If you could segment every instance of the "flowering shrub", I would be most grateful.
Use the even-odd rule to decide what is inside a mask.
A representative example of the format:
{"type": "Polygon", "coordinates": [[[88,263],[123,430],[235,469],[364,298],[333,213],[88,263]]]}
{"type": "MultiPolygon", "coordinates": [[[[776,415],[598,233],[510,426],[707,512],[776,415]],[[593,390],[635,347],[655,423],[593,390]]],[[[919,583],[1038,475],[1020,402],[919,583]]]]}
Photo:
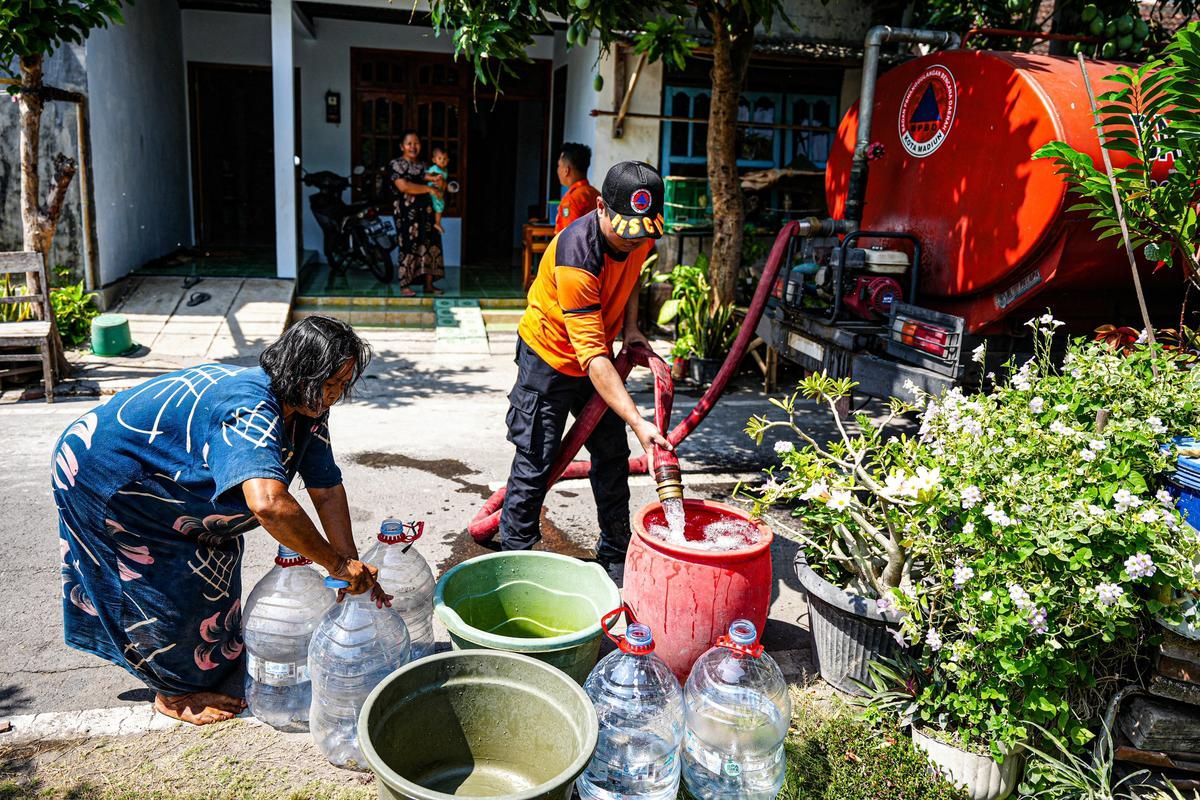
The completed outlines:
{"type": "MultiPolygon", "coordinates": [[[[1057,322],[1048,315],[1033,321],[1036,356],[1020,366],[1010,363],[1007,382],[988,375],[989,392],[968,395],[957,388],[935,398],[914,391],[913,406],[921,409],[919,437],[886,440],[868,427],[861,437],[872,444],[859,465],[861,450],[830,446],[827,458],[816,444],[782,454],[783,482],[773,475],[759,501],[802,500],[797,512],[811,531],[826,525],[850,526],[844,511],[833,511],[834,487],[850,486],[853,507],[885,507],[880,516],[900,534],[908,578],[883,587],[877,603],[902,615],[898,638],[913,647],[915,670],[899,677],[918,725],[947,730],[964,745],[991,746],[995,754],[1027,738],[1026,722],[1054,729],[1079,746],[1090,737],[1084,725],[1100,710],[1157,616],[1179,621],[1178,597],[1196,590],[1200,547],[1195,531],[1183,524],[1160,480],[1175,456],[1161,449],[1174,436],[1194,433],[1200,420],[1200,370],[1182,369],[1180,360],[1153,346],[1123,356],[1098,343],[1078,341],[1069,346],[1061,369],[1055,368],[1048,352],[1057,322]],[[888,475],[874,486],[852,475],[867,463],[888,475]]],[[[807,543],[840,565],[839,552],[818,547],[836,539],[827,533],[807,543]]],[[[751,421],[752,432],[772,423],[751,421]]]]}

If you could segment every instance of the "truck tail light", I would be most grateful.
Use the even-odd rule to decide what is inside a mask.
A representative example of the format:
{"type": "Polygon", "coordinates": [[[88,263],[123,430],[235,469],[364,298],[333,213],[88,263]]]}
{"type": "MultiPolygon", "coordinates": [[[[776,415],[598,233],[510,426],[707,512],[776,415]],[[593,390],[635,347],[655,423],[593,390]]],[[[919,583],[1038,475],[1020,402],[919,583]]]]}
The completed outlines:
{"type": "Polygon", "coordinates": [[[915,348],[939,357],[945,357],[947,350],[947,344],[953,332],[940,327],[911,320],[901,322],[900,339],[902,344],[915,348]]]}
{"type": "Polygon", "coordinates": [[[965,324],[965,320],[960,317],[905,303],[898,300],[891,304],[889,316],[887,350],[888,354],[910,364],[926,368],[955,379],[961,377],[964,367],[961,359],[965,324]]]}

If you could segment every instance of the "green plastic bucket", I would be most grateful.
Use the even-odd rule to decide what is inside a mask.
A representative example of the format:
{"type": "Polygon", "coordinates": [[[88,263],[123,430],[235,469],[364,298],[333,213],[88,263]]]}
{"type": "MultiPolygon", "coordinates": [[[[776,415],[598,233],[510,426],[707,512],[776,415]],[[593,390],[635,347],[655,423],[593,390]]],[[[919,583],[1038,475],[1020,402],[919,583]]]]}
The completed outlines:
{"type": "Polygon", "coordinates": [[[101,314],[93,319],[91,325],[91,334],[92,350],[94,354],[104,357],[110,357],[123,355],[133,350],[136,346],[132,340],[128,320],[121,314],[101,314]]]}
{"type": "Polygon", "coordinates": [[[368,766],[376,775],[381,800],[441,800],[445,798],[502,798],[509,800],[569,800],[575,780],[589,763],[597,744],[598,720],[591,702],[579,685],[558,669],[527,656],[493,651],[470,650],[441,653],[415,661],[386,677],[365,700],[358,723],[360,749],[368,766]]]}
{"type": "Polygon", "coordinates": [[[467,560],[445,573],[437,583],[434,600],[435,612],[449,631],[454,649],[488,649],[526,654],[557,667],[582,684],[597,661],[602,633],[600,617],[621,605],[619,590],[600,565],[552,553],[523,551],[494,553],[467,560]]]}

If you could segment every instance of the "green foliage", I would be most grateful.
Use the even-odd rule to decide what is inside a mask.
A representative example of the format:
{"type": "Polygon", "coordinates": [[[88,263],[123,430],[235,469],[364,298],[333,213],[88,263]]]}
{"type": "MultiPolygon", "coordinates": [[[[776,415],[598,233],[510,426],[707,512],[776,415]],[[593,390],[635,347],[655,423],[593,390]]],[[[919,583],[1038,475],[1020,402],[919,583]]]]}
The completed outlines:
{"type": "Polygon", "coordinates": [[[20,58],[47,55],[66,43],[82,43],[93,29],[105,27],[112,22],[121,23],[121,0],[0,0],[0,72],[14,76],[15,61],[20,58]]]}
{"type": "MultiPolygon", "coordinates": [[[[994,755],[1031,739],[1030,723],[1054,729],[1076,750],[1091,738],[1085,726],[1103,708],[1107,691],[1129,668],[1156,617],[1197,624],[1196,608],[1181,601],[1199,587],[1193,564],[1200,563],[1200,541],[1187,533],[1170,495],[1159,486],[1176,457],[1162,446],[1200,429],[1200,371],[1156,345],[1121,355],[1099,342],[1075,341],[1058,367],[1049,355],[1057,322],[1048,314],[1032,321],[1036,356],[1025,364],[1008,363],[1009,378],[970,396],[957,388],[932,398],[909,386],[922,412],[918,438],[881,436],[872,420],[859,416],[857,435],[839,423],[840,440],[825,446],[794,423],[796,397],[774,402],[789,416],[786,422],[752,419],[747,431],[758,440],[770,426],[791,427],[805,446],[776,445],[781,464],[755,493],[760,504],[790,503],[808,531],[809,563],[829,576],[850,573],[881,612],[898,615],[902,643],[922,646],[914,664],[897,663],[883,681],[888,707],[969,746],[990,746],[994,755]]],[[[832,410],[852,384],[816,375],[801,384],[800,394],[824,400],[832,410]]],[[[912,406],[893,400],[893,413],[912,406]]]]}
{"type": "Polygon", "coordinates": [[[925,800],[959,800],[965,795],[937,775],[922,752],[916,749],[908,737],[891,726],[874,727],[854,719],[839,717],[824,722],[815,731],[802,733],[786,743],[787,775],[785,786],[779,795],[780,800],[925,800]]]}
{"type": "Polygon", "coordinates": [[[702,253],[694,265],[676,265],[670,273],[655,276],[654,281],[672,284],[672,297],[662,305],[657,322],[661,326],[676,323],[676,340],[672,350],[673,357],[719,358],[727,354],[738,332],[739,324],[733,304],[714,304],[708,274],[709,261],[702,253]]]}
{"type": "Polygon", "coordinates": [[[1146,770],[1135,771],[1118,780],[1113,780],[1114,747],[1111,732],[1106,729],[1100,732],[1096,752],[1089,758],[1075,753],[1069,744],[1045,728],[1033,725],[1043,742],[1042,746],[1027,745],[1027,784],[1037,782],[1036,786],[1024,787],[1023,796],[1040,800],[1165,800],[1169,795],[1162,793],[1153,793],[1140,781],[1148,775],[1146,770]]]}
{"type": "MultiPolygon", "coordinates": [[[[1200,262],[1197,255],[1200,237],[1196,210],[1200,197],[1200,98],[1194,88],[1200,84],[1200,22],[1181,29],[1163,55],[1137,68],[1122,66],[1109,80],[1118,87],[1097,96],[1105,139],[1102,144],[1114,157],[1114,176],[1133,246],[1141,249],[1147,260],[1172,264],[1178,262],[1183,268],[1185,278],[1200,284],[1200,262]]],[[[1113,238],[1117,247],[1123,246],[1119,222],[1108,176],[1088,156],[1060,141],[1052,141],[1038,150],[1033,157],[1053,159],[1072,192],[1081,198],[1070,210],[1087,212],[1101,239],[1113,238]]]]}
{"type": "Polygon", "coordinates": [[[67,347],[81,347],[89,343],[91,322],[100,312],[94,302],[94,295],[85,292],[83,281],[74,284],[70,284],[51,290],[50,298],[60,336],[67,347]]]}
{"type": "Polygon", "coordinates": [[[535,36],[552,34],[551,15],[565,21],[568,46],[585,46],[591,36],[598,36],[602,53],[608,53],[625,31],[636,31],[634,50],[656,60],[681,69],[697,44],[686,23],[694,18],[710,26],[717,15],[734,34],[752,35],[760,23],[769,29],[776,16],[786,21],[781,0],[704,0],[692,4],[679,0],[658,0],[649,4],[625,0],[528,0],[514,3],[507,0],[431,0],[430,8],[436,33],[452,36],[456,56],[471,62],[477,82],[497,86],[505,72],[512,72],[503,64],[507,59],[530,60],[525,50],[533,44],[535,36]]]}

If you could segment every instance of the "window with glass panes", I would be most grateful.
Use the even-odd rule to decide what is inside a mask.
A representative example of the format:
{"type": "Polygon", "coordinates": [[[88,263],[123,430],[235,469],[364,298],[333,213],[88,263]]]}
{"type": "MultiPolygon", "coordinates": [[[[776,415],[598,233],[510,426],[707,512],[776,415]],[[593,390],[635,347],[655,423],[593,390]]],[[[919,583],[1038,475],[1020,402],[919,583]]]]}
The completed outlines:
{"type": "MultiPolygon", "coordinates": [[[[739,98],[737,147],[738,167],[748,169],[796,166],[800,168],[823,169],[827,160],[838,118],[838,98],[833,95],[823,95],[759,92],[746,92],[739,98]]],[[[664,116],[671,118],[663,123],[661,164],[665,175],[703,176],[707,155],[706,139],[708,130],[707,120],[711,101],[711,89],[703,87],[669,86],[664,90],[664,116]]]]}

